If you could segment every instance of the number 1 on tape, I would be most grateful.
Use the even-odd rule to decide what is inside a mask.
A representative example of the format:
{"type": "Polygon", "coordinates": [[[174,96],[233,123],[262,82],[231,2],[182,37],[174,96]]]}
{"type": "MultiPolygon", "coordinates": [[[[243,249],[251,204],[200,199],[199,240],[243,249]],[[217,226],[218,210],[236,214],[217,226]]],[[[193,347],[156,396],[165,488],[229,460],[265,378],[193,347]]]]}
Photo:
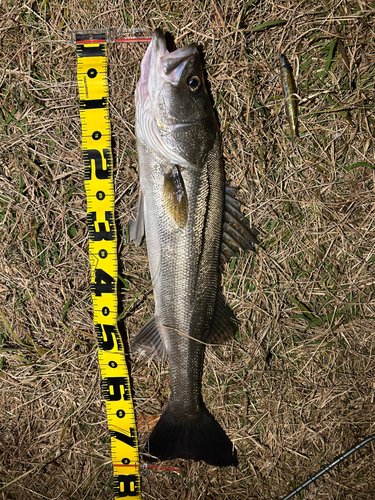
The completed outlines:
{"type": "Polygon", "coordinates": [[[114,212],[115,203],[113,181],[113,166],[108,101],[107,60],[107,31],[94,30],[88,34],[84,32],[75,32],[75,40],[77,47],[77,74],[80,102],[80,112],[82,127],[82,146],[85,170],[85,187],[87,199],[87,221],[89,232],[89,251],[91,267],[91,290],[93,302],[95,331],[97,335],[99,349],[98,354],[102,378],[102,388],[106,404],[107,417],[111,440],[115,500],[125,498],[141,499],[138,444],[133,404],[131,394],[130,379],[125,359],[124,347],[117,326],[117,239],[114,212]]]}

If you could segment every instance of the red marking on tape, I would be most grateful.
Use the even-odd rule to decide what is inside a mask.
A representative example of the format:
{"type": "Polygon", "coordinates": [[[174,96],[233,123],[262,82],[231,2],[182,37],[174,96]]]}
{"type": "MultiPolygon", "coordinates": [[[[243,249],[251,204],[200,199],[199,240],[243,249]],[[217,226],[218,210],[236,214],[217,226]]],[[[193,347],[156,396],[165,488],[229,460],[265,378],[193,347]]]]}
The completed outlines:
{"type": "Polygon", "coordinates": [[[80,41],[76,41],[76,44],[88,44],[92,43],[93,44],[102,43],[106,43],[106,40],[104,39],[102,40],[92,40],[80,41]]]}

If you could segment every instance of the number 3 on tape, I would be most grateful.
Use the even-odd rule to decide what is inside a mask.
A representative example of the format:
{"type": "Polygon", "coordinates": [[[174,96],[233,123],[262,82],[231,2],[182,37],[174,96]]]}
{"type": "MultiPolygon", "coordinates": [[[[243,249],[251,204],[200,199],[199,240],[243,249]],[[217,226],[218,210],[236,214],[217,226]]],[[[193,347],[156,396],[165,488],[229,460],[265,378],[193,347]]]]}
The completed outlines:
{"type": "Polygon", "coordinates": [[[85,187],[87,198],[87,220],[89,232],[89,250],[91,266],[91,290],[93,302],[95,330],[97,335],[99,348],[98,353],[102,379],[102,388],[106,404],[108,424],[111,439],[115,500],[124,498],[141,499],[140,486],[138,444],[134,412],[130,386],[130,380],[125,359],[124,348],[117,326],[117,240],[114,213],[113,167],[108,102],[107,61],[106,33],[92,33],[89,38],[76,34],[77,54],[78,58],[77,73],[80,101],[80,112],[82,127],[82,145],[85,170],[85,187]]]}

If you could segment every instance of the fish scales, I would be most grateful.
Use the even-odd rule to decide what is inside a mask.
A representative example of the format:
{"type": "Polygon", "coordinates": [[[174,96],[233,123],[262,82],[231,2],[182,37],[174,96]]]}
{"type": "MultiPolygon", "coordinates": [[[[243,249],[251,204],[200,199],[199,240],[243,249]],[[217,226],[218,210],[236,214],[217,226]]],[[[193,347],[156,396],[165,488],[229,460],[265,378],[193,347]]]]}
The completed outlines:
{"type": "MultiPolygon", "coordinates": [[[[219,129],[205,85],[202,66],[197,48],[194,44],[169,52],[162,31],[157,29],[141,63],[141,76],[136,88],[136,132],[139,162],[140,188],[136,219],[131,225],[130,234],[138,246],[145,234],[155,302],[155,313],[134,338],[131,349],[161,359],[168,357],[171,375],[171,394],[169,402],[149,439],[148,452],[161,459],[182,458],[202,460],[215,465],[238,465],[237,454],[231,441],[204,404],[201,392],[203,366],[206,343],[220,341],[233,335],[236,330],[236,321],[219,288],[219,262],[224,262],[223,242],[234,241],[238,234],[238,246],[245,250],[252,249],[257,241],[246,220],[236,208],[239,204],[233,198],[233,189],[225,188],[219,129]],[[225,218],[232,235],[224,233],[223,224],[226,197],[231,207],[225,218]]],[[[226,255],[232,256],[234,251],[226,246],[226,255]]]]}
{"type": "Polygon", "coordinates": [[[171,404],[179,412],[191,412],[199,406],[204,350],[212,319],[217,293],[219,276],[217,263],[220,253],[224,182],[221,164],[219,136],[202,169],[195,169],[191,172],[185,171],[185,184],[189,205],[189,219],[183,235],[181,229],[172,224],[160,194],[163,184],[163,174],[166,162],[156,156],[144,145],[140,145],[140,175],[146,205],[145,230],[154,294],[156,319],[168,352],[174,353],[170,365],[173,390],[171,404]],[[185,383],[188,376],[190,383],[185,383]]]}

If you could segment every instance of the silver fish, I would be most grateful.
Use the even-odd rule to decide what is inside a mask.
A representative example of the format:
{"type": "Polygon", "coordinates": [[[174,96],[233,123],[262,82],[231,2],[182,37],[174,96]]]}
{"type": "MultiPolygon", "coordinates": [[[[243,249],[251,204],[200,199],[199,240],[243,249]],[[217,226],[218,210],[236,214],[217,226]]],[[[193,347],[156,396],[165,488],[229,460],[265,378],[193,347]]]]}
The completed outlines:
{"type": "Polygon", "coordinates": [[[149,438],[148,449],[150,454],[161,459],[182,458],[201,460],[218,466],[238,465],[237,454],[231,441],[203,403],[201,388],[204,356],[206,343],[218,342],[233,335],[236,330],[236,319],[220,290],[218,265],[233,256],[239,247],[249,251],[257,241],[233,196],[234,190],[225,188],[219,128],[206,88],[201,61],[196,45],[191,44],[169,53],[162,30],[157,29],[142,61],[141,76],[136,88],[136,132],[139,161],[140,188],[136,219],[130,227],[130,236],[139,246],[145,233],[155,302],[155,313],[138,333],[132,343],[132,350],[161,359],[169,358],[172,388],[169,403],[149,438]]]}

